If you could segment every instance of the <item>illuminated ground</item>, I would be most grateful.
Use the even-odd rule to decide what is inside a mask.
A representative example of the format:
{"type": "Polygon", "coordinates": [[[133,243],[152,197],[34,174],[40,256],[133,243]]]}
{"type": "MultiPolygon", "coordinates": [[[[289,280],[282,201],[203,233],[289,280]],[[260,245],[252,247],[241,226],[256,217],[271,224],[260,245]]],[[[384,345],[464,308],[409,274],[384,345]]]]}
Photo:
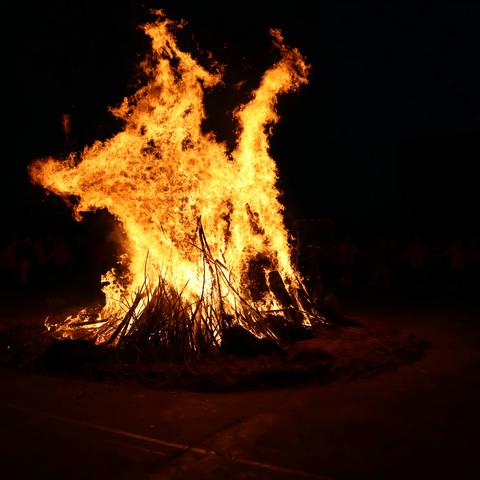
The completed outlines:
{"type": "Polygon", "coordinates": [[[478,308],[437,302],[434,306],[400,307],[395,304],[381,307],[353,306],[351,312],[378,325],[401,328],[429,341],[430,345],[422,359],[372,377],[317,386],[234,393],[200,393],[150,390],[133,384],[91,382],[63,377],[31,375],[10,370],[1,370],[0,431],[2,435],[2,478],[65,478],[168,479],[253,478],[257,479],[308,478],[339,479],[476,478],[479,422],[480,388],[480,333],[478,308]]]}

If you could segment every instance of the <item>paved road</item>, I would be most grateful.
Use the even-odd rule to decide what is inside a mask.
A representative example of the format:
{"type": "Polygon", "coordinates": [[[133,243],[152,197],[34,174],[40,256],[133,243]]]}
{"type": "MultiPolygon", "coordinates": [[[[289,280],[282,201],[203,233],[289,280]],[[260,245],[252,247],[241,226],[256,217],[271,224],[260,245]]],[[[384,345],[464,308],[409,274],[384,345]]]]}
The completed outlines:
{"type": "Polygon", "coordinates": [[[64,479],[285,479],[289,478],[336,479],[480,479],[479,445],[480,365],[480,318],[474,310],[436,307],[407,309],[384,308],[375,310],[357,308],[353,313],[361,320],[361,316],[409,330],[432,343],[424,359],[372,378],[315,387],[221,394],[147,390],[138,386],[88,382],[64,378],[22,374],[11,371],[0,371],[1,478],[64,479]]]}

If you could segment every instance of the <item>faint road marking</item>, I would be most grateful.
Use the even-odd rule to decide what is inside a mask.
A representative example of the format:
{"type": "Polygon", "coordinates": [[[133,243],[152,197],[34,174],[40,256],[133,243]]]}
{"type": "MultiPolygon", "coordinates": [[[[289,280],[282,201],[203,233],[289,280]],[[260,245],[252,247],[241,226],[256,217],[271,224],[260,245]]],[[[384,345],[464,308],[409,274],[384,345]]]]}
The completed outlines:
{"type": "Polygon", "coordinates": [[[276,472],[288,474],[293,476],[318,480],[334,480],[330,477],[312,473],[248,459],[231,456],[213,450],[201,448],[164,440],[154,437],[147,436],[106,426],[65,417],[52,414],[9,403],[0,402],[0,406],[16,410],[39,415],[51,419],[70,424],[84,427],[99,431],[111,433],[120,436],[143,441],[152,444],[159,445],[187,452],[191,452],[204,455],[210,455],[224,458],[233,462],[276,472]]]}

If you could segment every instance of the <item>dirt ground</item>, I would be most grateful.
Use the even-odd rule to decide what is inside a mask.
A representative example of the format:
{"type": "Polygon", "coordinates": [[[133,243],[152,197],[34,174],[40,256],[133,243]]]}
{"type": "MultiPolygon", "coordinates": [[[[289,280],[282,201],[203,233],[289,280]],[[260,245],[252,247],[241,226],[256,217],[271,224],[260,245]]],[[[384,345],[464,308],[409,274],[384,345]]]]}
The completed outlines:
{"type": "Polygon", "coordinates": [[[317,384],[368,377],[419,359],[428,347],[428,342],[402,329],[372,321],[367,316],[357,320],[355,311],[352,316],[336,319],[333,315],[329,324],[323,324],[296,333],[298,338],[281,341],[279,346],[270,341],[259,340],[239,327],[234,333],[236,337],[228,337],[228,346],[215,354],[204,355],[198,359],[173,359],[158,355],[155,349],[140,351],[136,348],[118,349],[102,345],[97,346],[91,341],[57,339],[44,326],[45,311],[49,309],[49,305],[40,305],[32,312],[13,309],[0,330],[0,366],[9,367],[25,373],[38,373],[71,378],[120,383],[136,383],[151,389],[174,389],[217,392],[236,391],[317,384]]]}
{"type": "MultiPolygon", "coordinates": [[[[202,392],[152,386],[147,383],[117,381],[112,378],[100,381],[62,374],[37,373],[16,368],[1,368],[0,426],[3,478],[41,478],[192,479],[243,478],[262,479],[304,478],[331,479],[477,478],[480,472],[477,460],[480,393],[480,318],[477,304],[441,299],[434,302],[369,301],[344,302],[345,313],[368,325],[371,331],[396,331],[404,338],[416,337],[429,343],[421,357],[376,371],[370,375],[346,376],[327,382],[225,392],[202,392]]],[[[337,331],[322,347],[331,354],[345,353],[345,336],[337,331]]],[[[349,344],[365,345],[367,329],[357,329],[350,337],[349,344]]]]}

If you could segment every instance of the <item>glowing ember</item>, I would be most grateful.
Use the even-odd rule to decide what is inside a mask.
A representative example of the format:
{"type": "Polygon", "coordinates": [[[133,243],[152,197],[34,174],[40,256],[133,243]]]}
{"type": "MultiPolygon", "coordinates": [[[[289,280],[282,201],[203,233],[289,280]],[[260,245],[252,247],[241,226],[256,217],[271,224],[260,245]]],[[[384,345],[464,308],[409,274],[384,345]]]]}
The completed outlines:
{"type": "MultiPolygon", "coordinates": [[[[94,321],[85,318],[85,312],[67,320],[57,328],[61,335],[75,336],[81,327],[99,342],[109,340],[114,342],[149,322],[165,323],[188,330],[187,348],[198,349],[198,337],[212,345],[220,343],[222,329],[239,323],[257,336],[276,336],[265,318],[282,317],[307,326],[314,315],[301,295],[304,290],[290,259],[290,249],[276,187],[277,169],[268,152],[269,127],[279,119],[274,110],[278,95],[296,89],[306,82],[309,68],[297,50],[285,47],[280,31],[272,30],[272,37],[281,54],[281,60],[266,72],[249,102],[236,110],[238,133],[236,148],[232,153],[210,133],[202,133],[201,124],[205,117],[203,101],[204,90],[221,82],[220,74],[207,71],[188,54],[178,49],[173,31],[176,25],[159,13],[158,20],[143,27],[152,42],[152,58],[144,67],[149,79],[147,84],[112,112],[124,121],[124,130],[104,142],[97,142],[65,160],[51,158],[34,161],[29,169],[32,180],[58,195],[78,198],[74,208],[75,217],[80,220],[82,212],[104,208],[117,218],[125,233],[125,254],[120,261],[127,272],[120,279],[115,269],[104,275],[106,303],[94,321]]],[[[161,328],[149,329],[149,340],[165,341],[166,333],[155,335],[161,328]]]]}

